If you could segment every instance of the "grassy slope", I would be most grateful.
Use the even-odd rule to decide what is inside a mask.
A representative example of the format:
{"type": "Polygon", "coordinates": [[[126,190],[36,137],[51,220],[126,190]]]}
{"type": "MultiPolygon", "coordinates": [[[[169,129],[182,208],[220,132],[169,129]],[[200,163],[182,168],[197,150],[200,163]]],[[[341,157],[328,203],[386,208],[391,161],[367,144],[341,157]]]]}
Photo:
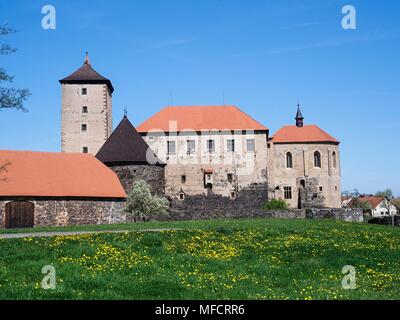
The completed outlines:
{"type": "Polygon", "coordinates": [[[158,232],[131,232],[124,234],[105,234],[59,237],[0,240],[0,298],[5,299],[74,299],[81,298],[94,299],[275,299],[400,299],[400,230],[389,227],[324,220],[245,219],[241,220],[228,220],[122,225],[122,229],[165,227],[190,228],[186,230],[158,232]],[[40,289],[41,267],[49,264],[55,265],[57,272],[57,290],[40,289]],[[358,287],[355,291],[341,289],[341,268],[346,265],[356,266],[358,287]]]}

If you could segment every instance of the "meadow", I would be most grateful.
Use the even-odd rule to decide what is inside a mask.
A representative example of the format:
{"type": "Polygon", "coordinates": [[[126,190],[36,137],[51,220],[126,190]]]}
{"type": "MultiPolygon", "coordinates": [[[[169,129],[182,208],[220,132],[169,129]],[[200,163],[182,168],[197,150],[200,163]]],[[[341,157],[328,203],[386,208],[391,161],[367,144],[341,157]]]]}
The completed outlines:
{"type": "Polygon", "coordinates": [[[114,226],[91,226],[86,229],[122,229],[130,231],[122,233],[90,234],[41,238],[0,239],[0,299],[298,299],[302,300],[321,299],[400,299],[400,228],[326,220],[236,219],[221,220],[184,222],[149,223],[114,226]],[[53,265],[56,271],[56,289],[42,289],[41,282],[44,275],[41,271],[44,265],[53,265]],[[347,265],[354,266],[356,271],[356,289],[342,289],[342,268],[347,265]],[[155,228],[178,228],[175,230],[147,231],[138,229],[155,228]]]}

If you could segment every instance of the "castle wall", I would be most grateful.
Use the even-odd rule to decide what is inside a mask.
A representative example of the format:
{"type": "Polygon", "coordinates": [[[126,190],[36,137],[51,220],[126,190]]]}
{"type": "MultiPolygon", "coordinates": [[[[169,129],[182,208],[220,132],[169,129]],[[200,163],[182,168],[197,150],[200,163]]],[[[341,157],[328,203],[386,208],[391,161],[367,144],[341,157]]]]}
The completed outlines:
{"type": "Polygon", "coordinates": [[[119,179],[127,194],[128,194],[132,187],[134,182],[139,180],[143,180],[148,183],[153,194],[164,195],[165,187],[165,182],[164,167],[160,166],[148,165],[116,165],[110,167],[117,175],[119,179]]]}
{"type": "Polygon", "coordinates": [[[338,145],[321,143],[319,144],[271,144],[271,157],[268,166],[270,186],[269,193],[270,198],[284,198],[284,187],[292,187],[292,199],[286,199],[291,208],[297,208],[300,202],[302,207],[316,207],[341,208],[340,171],[340,154],[338,145]],[[314,151],[319,151],[321,155],[321,168],[314,167],[314,151]],[[286,155],[288,151],[292,154],[293,164],[293,168],[286,168],[286,155]],[[333,153],[336,153],[336,167],[334,166],[333,153]],[[305,183],[305,188],[300,184],[303,179],[305,183]]]}
{"type": "Polygon", "coordinates": [[[76,152],[81,153],[84,147],[88,147],[88,153],[95,155],[111,134],[112,130],[112,99],[111,94],[106,84],[65,84],[62,85],[62,119],[61,152],[76,152]],[[87,130],[82,132],[81,128],[82,123],[87,125],[87,130]],[[82,110],[83,105],[88,108],[88,112],[83,114],[82,110]],[[82,88],[87,88],[87,94],[82,96],[82,88]]]}
{"type": "MultiPolygon", "coordinates": [[[[166,163],[165,174],[166,182],[165,189],[166,195],[174,199],[178,198],[180,193],[187,195],[206,195],[211,191],[205,187],[205,174],[211,172],[212,193],[226,197],[236,197],[242,189],[254,184],[261,184],[266,190],[267,178],[267,133],[241,133],[217,132],[208,134],[184,133],[169,136],[153,134],[144,135],[145,140],[156,154],[160,160],[166,163]],[[175,141],[176,149],[176,154],[167,154],[167,141],[175,141]],[[195,140],[195,151],[191,154],[187,153],[187,140],[195,140]],[[235,140],[235,152],[227,152],[227,142],[230,138],[235,140]],[[255,151],[247,151],[247,139],[254,139],[255,151]],[[207,146],[207,140],[214,140],[215,145],[214,152],[209,152],[207,146]],[[232,181],[228,181],[228,174],[232,174],[232,181]],[[185,176],[185,181],[182,181],[182,176],[185,176]]],[[[265,200],[267,195],[265,190],[265,200]]]]}
{"type": "MultiPolygon", "coordinates": [[[[77,225],[100,224],[104,224],[121,223],[126,221],[126,213],[123,212],[125,205],[125,201],[107,200],[74,200],[58,199],[42,200],[29,199],[25,200],[34,204],[34,226],[58,226],[77,225]]],[[[6,203],[11,202],[8,200],[2,200],[0,203],[0,229],[5,228],[6,203]]]]}

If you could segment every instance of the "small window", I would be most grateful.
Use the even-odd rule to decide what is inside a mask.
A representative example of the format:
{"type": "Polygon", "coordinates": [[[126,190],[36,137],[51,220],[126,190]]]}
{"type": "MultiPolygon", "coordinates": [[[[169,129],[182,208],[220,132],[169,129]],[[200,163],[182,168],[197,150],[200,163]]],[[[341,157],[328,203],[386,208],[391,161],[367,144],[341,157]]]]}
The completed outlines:
{"type": "Polygon", "coordinates": [[[86,146],[82,148],[82,153],[88,153],[88,146],[87,148],[86,146]]]}
{"type": "Polygon", "coordinates": [[[191,154],[195,153],[195,140],[187,140],[187,154],[191,154]]]}
{"type": "Polygon", "coordinates": [[[87,114],[88,112],[88,107],[87,106],[83,106],[82,108],[82,112],[83,114],[87,114]]]}
{"type": "Polygon", "coordinates": [[[182,192],[180,192],[179,195],[179,200],[185,200],[185,194],[182,192]]]}
{"type": "Polygon", "coordinates": [[[336,185],[335,187],[335,191],[338,191],[338,187],[336,185]]]}
{"type": "Polygon", "coordinates": [[[292,199],[292,188],[290,187],[284,187],[284,199],[292,199]]]}
{"type": "Polygon", "coordinates": [[[255,139],[248,139],[246,140],[247,152],[255,152],[255,139]]]}
{"type": "Polygon", "coordinates": [[[320,152],[316,151],[315,153],[314,151],[314,167],[319,168],[321,168],[321,156],[320,152]]]}
{"type": "Polygon", "coordinates": [[[233,180],[233,174],[232,173],[228,173],[227,176],[228,183],[229,181],[231,183],[233,180]]]}
{"type": "Polygon", "coordinates": [[[230,152],[234,152],[235,150],[235,140],[233,139],[228,139],[227,142],[227,151],[230,152]]]}
{"type": "Polygon", "coordinates": [[[181,175],[181,183],[184,183],[182,184],[186,183],[186,175],[181,175]]]}
{"type": "Polygon", "coordinates": [[[337,165],[336,152],[333,152],[332,155],[332,160],[333,168],[336,168],[337,165]]]}
{"type": "Polygon", "coordinates": [[[82,89],[81,93],[82,91],[82,95],[86,95],[87,93],[87,88],[82,88],[82,89]]]}
{"type": "Polygon", "coordinates": [[[167,144],[167,151],[168,155],[174,155],[176,152],[176,148],[175,141],[168,141],[167,144]]]}
{"type": "Polygon", "coordinates": [[[231,191],[230,193],[230,197],[233,199],[237,198],[236,197],[236,192],[235,191],[231,191]]]}
{"type": "Polygon", "coordinates": [[[87,131],[87,124],[81,124],[81,131],[87,131]]]}
{"type": "Polygon", "coordinates": [[[319,187],[319,191],[322,192],[323,191],[323,187],[321,187],[323,186],[319,187]]]}
{"type": "Polygon", "coordinates": [[[214,153],[215,151],[215,141],[210,139],[211,140],[207,140],[207,149],[209,153],[214,153]]]}
{"type": "Polygon", "coordinates": [[[271,149],[271,144],[269,142],[267,145],[268,150],[270,147],[271,149]]]}
{"type": "Polygon", "coordinates": [[[301,187],[305,188],[306,184],[305,180],[303,178],[300,182],[301,187]]]}
{"type": "Polygon", "coordinates": [[[291,153],[289,152],[287,152],[286,155],[286,168],[291,168],[289,169],[293,168],[293,158],[291,153]]]}

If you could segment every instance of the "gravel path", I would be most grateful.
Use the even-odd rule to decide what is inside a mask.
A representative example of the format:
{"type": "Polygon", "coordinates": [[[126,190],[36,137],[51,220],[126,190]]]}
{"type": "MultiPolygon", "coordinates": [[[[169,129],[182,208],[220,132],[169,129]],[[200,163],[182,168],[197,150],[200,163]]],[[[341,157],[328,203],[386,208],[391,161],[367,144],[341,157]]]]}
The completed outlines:
{"type": "Polygon", "coordinates": [[[44,232],[22,233],[18,233],[0,234],[0,239],[12,239],[16,238],[37,237],[45,237],[64,236],[75,235],[92,234],[111,233],[115,233],[138,232],[158,232],[174,230],[180,230],[175,228],[161,228],[157,229],[149,229],[127,230],[112,230],[90,231],[73,231],[51,232],[44,232]]]}

